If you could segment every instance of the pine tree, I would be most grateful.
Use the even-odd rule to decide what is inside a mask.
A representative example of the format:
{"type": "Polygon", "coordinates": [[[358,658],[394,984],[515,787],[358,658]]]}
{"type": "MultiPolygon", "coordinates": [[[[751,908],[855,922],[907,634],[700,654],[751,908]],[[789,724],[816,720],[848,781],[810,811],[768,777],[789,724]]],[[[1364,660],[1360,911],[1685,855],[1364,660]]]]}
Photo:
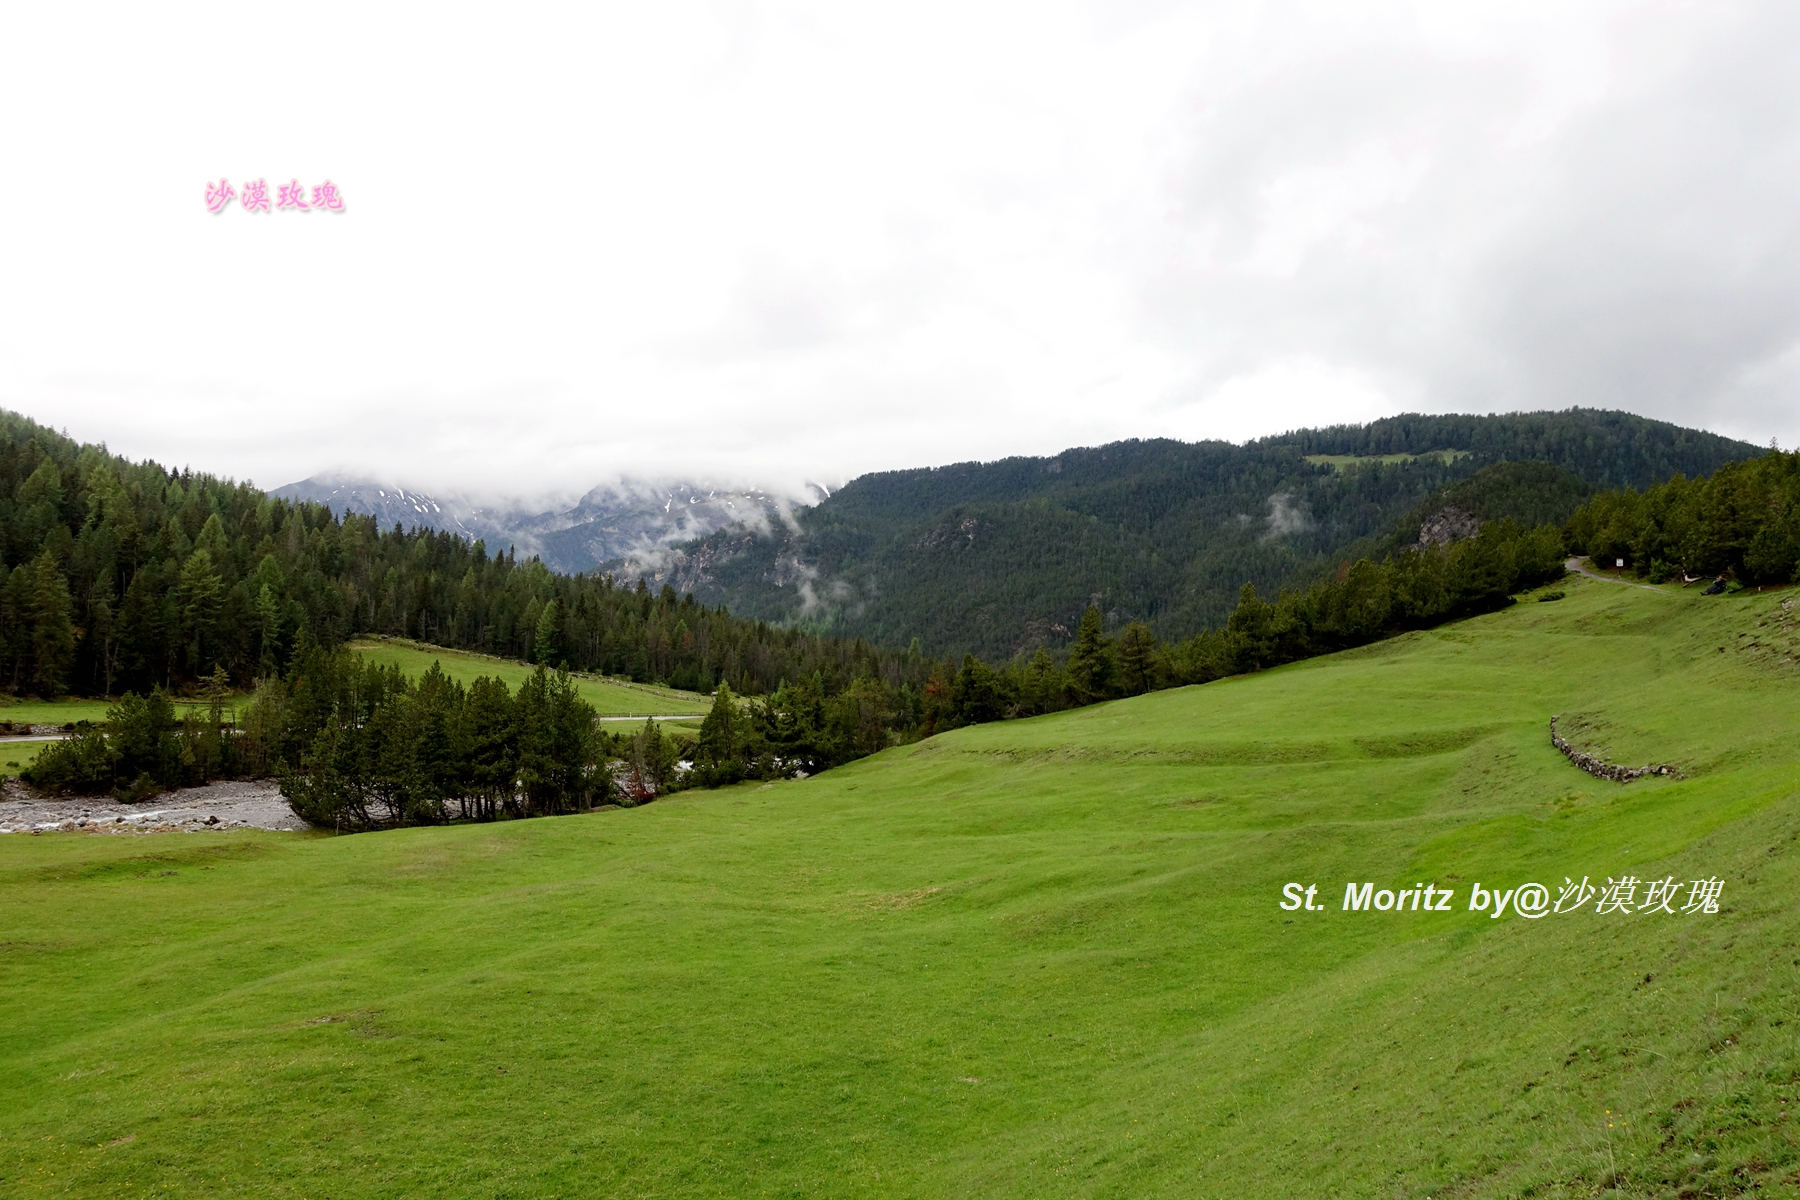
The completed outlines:
{"type": "Polygon", "coordinates": [[[1138,695],[1150,691],[1157,686],[1157,640],[1147,624],[1141,621],[1133,621],[1120,633],[1116,648],[1119,684],[1125,695],[1138,695]]]}
{"type": "Polygon", "coordinates": [[[501,679],[482,676],[469,685],[458,744],[462,751],[465,786],[474,794],[476,815],[484,819],[495,819],[514,799],[513,790],[517,772],[517,751],[513,703],[506,684],[501,679]]]}
{"type": "Polygon", "coordinates": [[[1026,715],[1038,715],[1052,711],[1059,706],[1064,686],[1063,674],[1043,646],[1039,646],[1025,669],[1020,705],[1026,715]]]}
{"type": "Polygon", "coordinates": [[[1106,698],[1112,681],[1114,665],[1110,642],[1103,636],[1103,617],[1097,606],[1089,605],[1084,612],[1067,668],[1068,686],[1072,698],[1079,704],[1093,703],[1106,698]]]}
{"type": "Polygon", "coordinates": [[[1001,719],[1006,713],[1006,703],[993,669],[972,654],[965,655],[952,688],[952,699],[959,721],[968,724],[982,723],[1001,719]]]}
{"type": "Polygon", "coordinates": [[[110,570],[103,570],[95,582],[89,598],[86,622],[87,643],[97,660],[94,664],[103,695],[111,696],[114,667],[114,650],[116,614],[112,601],[113,582],[110,570]]]}
{"type": "Polygon", "coordinates": [[[562,609],[560,600],[554,599],[544,606],[536,624],[533,648],[533,661],[543,665],[552,665],[561,658],[561,625],[562,609]]]}
{"type": "Polygon", "coordinates": [[[30,680],[38,694],[48,697],[61,695],[65,691],[76,648],[76,633],[72,618],[73,606],[67,582],[56,559],[47,550],[34,563],[30,597],[32,670],[30,680]]]}
{"type": "Polygon", "coordinates": [[[35,548],[56,525],[63,523],[65,498],[61,473],[54,461],[47,457],[18,487],[14,500],[15,537],[19,538],[24,546],[35,548]]]}
{"type": "Polygon", "coordinates": [[[214,567],[210,552],[204,547],[193,551],[184,563],[178,584],[182,640],[188,668],[197,675],[212,661],[214,635],[223,591],[222,582],[214,567]]]}
{"type": "Polygon", "coordinates": [[[717,784],[733,782],[743,777],[744,767],[742,752],[745,732],[743,715],[738,712],[736,698],[728,684],[722,681],[715,692],[712,705],[700,728],[694,761],[708,783],[717,784]]]}

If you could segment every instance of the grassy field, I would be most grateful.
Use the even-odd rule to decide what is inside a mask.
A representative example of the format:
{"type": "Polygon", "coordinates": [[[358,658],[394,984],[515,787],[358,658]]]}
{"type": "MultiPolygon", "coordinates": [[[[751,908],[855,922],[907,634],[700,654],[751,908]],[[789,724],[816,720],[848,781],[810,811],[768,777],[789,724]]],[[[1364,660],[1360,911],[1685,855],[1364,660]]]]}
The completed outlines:
{"type": "Polygon", "coordinates": [[[16,776],[31,765],[41,750],[50,743],[42,741],[0,741],[0,776],[16,776]]]}
{"type": "Polygon", "coordinates": [[[104,721],[111,702],[103,699],[70,699],[51,701],[0,699],[0,721],[27,724],[67,724],[85,720],[97,723],[104,721]]]}
{"type": "MultiPolygon", "coordinates": [[[[483,675],[501,678],[514,692],[535,668],[517,661],[467,653],[398,639],[354,641],[349,648],[382,665],[397,664],[409,678],[427,671],[434,660],[440,663],[446,674],[465,683],[483,675]]],[[[679,690],[590,676],[575,676],[579,693],[604,716],[704,715],[711,703],[710,698],[679,690]]]]}
{"type": "MultiPolygon", "coordinates": [[[[64,725],[82,721],[102,723],[114,701],[105,699],[70,698],[55,701],[0,699],[0,721],[19,723],[64,725]]],[[[193,709],[204,716],[205,700],[177,696],[172,699],[178,718],[193,709]]],[[[250,701],[249,694],[232,694],[225,698],[226,715],[242,710],[250,701]]]]}
{"type": "Polygon", "coordinates": [[[1367,456],[1349,455],[1306,455],[1304,460],[1313,465],[1329,466],[1340,473],[1346,469],[1372,463],[1391,464],[1414,461],[1418,459],[1432,459],[1447,465],[1469,455],[1470,451],[1448,450],[1437,450],[1418,455],[1403,453],[1367,456]]]}
{"type": "Polygon", "coordinates": [[[1712,599],[1573,580],[1566,597],[1254,676],[1054,716],[958,731],[801,781],[695,794],[595,816],[342,837],[260,834],[0,837],[0,1194],[562,1197],[566,1196],[1645,1197],[1797,1194],[1800,1021],[1800,637],[1779,593],[1712,599]],[[1467,911],[1468,890],[1622,876],[1724,880],[1719,913],[1579,912],[1529,920],[1467,911]],[[1611,760],[1679,763],[1686,776],[1612,785],[1578,772],[1547,743],[1550,714],[1611,760]],[[1455,887],[1451,912],[1342,912],[1345,882],[1455,887]],[[1318,885],[1322,910],[1278,908],[1287,882],[1318,885]]]}

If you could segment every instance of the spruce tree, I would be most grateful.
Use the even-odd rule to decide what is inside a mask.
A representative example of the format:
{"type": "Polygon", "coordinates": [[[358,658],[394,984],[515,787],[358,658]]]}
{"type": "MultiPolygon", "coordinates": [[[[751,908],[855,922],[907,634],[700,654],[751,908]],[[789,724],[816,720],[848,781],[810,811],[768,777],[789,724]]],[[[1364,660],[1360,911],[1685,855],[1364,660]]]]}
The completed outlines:
{"type": "Polygon", "coordinates": [[[1119,685],[1125,695],[1139,695],[1151,690],[1157,685],[1157,640],[1148,626],[1143,621],[1133,621],[1120,633],[1116,648],[1119,685]]]}
{"type": "Polygon", "coordinates": [[[223,591],[222,581],[214,568],[211,552],[201,547],[190,554],[182,568],[178,585],[182,639],[188,669],[197,675],[212,661],[214,635],[223,591]]]}
{"type": "Polygon", "coordinates": [[[1021,705],[1026,715],[1039,715],[1058,708],[1064,685],[1063,675],[1045,648],[1040,645],[1025,668],[1021,705]]]}
{"type": "Polygon", "coordinates": [[[551,665],[561,658],[561,605],[559,600],[552,599],[543,609],[536,624],[533,652],[533,661],[546,666],[551,665]]]}
{"type": "Polygon", "coordinates": [[[46,550],[34,564],[30,595],[32,668],[30,677],[33,688],[42,696],[53,697],[65,692],[76,649],[76,634],[72,617],[73,606],[67,582],[56,559],[46,550]]]}
{"type": "Polygon", "coordinates": [[[742,778],[744,767],[741,752],[743,745],[743,717],[737,710],[736,698],[728,684],[722,681],[715,692],[712,705],[700,728],[694,761],[707,782],[714,784],[733,782],[742,778]]]}
{"type": "Polygon", "coordinates": [[[1084,612],[1070,656],[1067,672],[1069,693],[1077,704],[1089,704],[1106,698],[1112,681],[1114,665],[1110,641],[1103,636],[1103,617],[1097,606],[1089,605],[1084,612]]]}
{"type": "Polygon", "coordinates": [[[1006,713],[1006,702],[1000,688],[1000,682],[991,667],[971,654],[965,655],[952,688],[953,701],[959,721],[966,724],[984,723],[1001,719],[1006,713]]]}

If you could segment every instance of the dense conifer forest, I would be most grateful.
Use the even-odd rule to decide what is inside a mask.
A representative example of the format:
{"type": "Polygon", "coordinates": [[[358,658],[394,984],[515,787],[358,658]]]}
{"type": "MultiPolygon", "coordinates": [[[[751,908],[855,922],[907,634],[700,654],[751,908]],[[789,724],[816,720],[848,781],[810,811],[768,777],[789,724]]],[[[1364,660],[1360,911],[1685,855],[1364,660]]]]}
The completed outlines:
{"type": "Polygon", "coordinates": [[[1676,474],[1707,475],[1727,462],[1762,452],[1749,444],[1624,413],[1580,410],[1489,416],[1408,416],[1265,438],[1240,446],[1219,442],[1131,441],[1061,454],[864,475],[797,518],[797,528],[725,529],[656,562],[611,564],[744,614],[903,646],[917,636],[927,654],[1004,659],[1039,648],[1065,653],[1087,605],[1098,606],[1110,631],[1143,620],[1160,638],[1181,639],[1225,621],[1246,581],[1266,595],[1308,584],[1352,554],[1392,552],[1409,513],[1442,489],[1501,462],[1537,462],[1573,477],[1544,492],[1556,502],[1508,513],[1531,523],[1560,520],[1595,487],[1645,487],[1676,474]]]}
{"type": "Polygon", "coordinates": [[[1771,453],[1758,458],[1724,466],[1708,478],[1692,479],[1680,475],[1643,491],[1626,490],[1605,492],[1576,512],[1567,526],[1571,548],[1604,562],[1624,559],[1629,570],[1652,581],[1718,579],[1732,586],[1794,583],[1800,559],[1800,454],[1771,453]]]}
{"type": "Polygon", "coordinates": [[[341,829],[577,811],[605,803],[637,803],[681,787],[814,773],[894,743],[966,724],[1018,718],[1266,668],[1505,606],[1562,576],[1568,551],[1622,558],[1649,579],[1720,577],[1718,587],[1791,582],[1800,570],[1800,455],[1773,453],[1722,466],[1709,477],[1604,491],[1547,462],[1496,463],[1442,487],[1309,582],[1268,596],[1244,579],[1226,619],[1183,639],[1162,639],[1144,619],[1115,625],[1095,602],[1081,610],[1065,652],[945,659],[743,619],[665,588],[619,587],[608,577],[564,576],[442,533],[379,529],[368,519],[271,499],[249,486],[123,460],[6,413],[0,467],[5,683],[14,694],[118,696],[107,720],[44,752],[28,778],[51,790],[138,796],[222,776],[275,774],[303,817],[341,829]],[[695,742],[679,741],[650,722],[632,733],[606,733],[570,684],[569,668],[610,672],[715,694],[695,742]],[[363,661],[340,647],[353,633],[390,633],[539,662],[541,668],[516,691],[485,677],[466,687],[434,669],[417,680],[363,661]],[[1415,544],[1419,519],[1453,511],[1470,523],[1468,534],[1415,544]],[[225,696],[256,688],[236,725],[223,717],[225,696]],[[171,692],[194,701],[178,718],[171,692]]]}
{"type": "Polygon", "coordinates": [[[866,644],[742,619],[664,589],[615,587],[608,577],[556,576],[542,565],[440,532],[380,528],[368,517],[337,518],[323,505],[276,500],[247,484],[125,460],[97,446],[82,446],[15,413],[0,413],[0,691],[45,696],[194,691],[219,671],[237,687],[282,672],[306,645],[336,646],[355,633],[387,633],[450,646],[708,692],[722,679],[747,695],[772,691],[784,680],[819,675],[834,693],[859,675],[877,676],[895,689],[926,674],[923,662],[866,644]]]}

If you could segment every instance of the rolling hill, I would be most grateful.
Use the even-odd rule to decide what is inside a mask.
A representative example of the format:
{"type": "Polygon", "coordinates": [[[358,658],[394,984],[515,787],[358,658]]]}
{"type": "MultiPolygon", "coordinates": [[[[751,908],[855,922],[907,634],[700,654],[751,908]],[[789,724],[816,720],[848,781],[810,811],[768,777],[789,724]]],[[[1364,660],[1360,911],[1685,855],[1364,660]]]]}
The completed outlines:
{"type": "MultiPolygon", "coordinates": [[[[742,615],[866,638],[877,644],[904,646],[916,637],[933,657],[973,652],[993,661],[1068,641],[1088,603],[1099,604],[1112,627],[1141,617],[1163,638],[1176,639],[1222,623],[1246,580],[1266,594],[1310,580],[1348,555],[1419,536],[1416,510],[1441,490],[1502,462],[1532,462],[1558,468],[1586,486],[1643,487],[1677,472],[1704,476],[1726,462],[1762,453],[1756,446],[1623,413],[1573,410],[1498,416],[1412,416],[1267,438],[1241,446],[1218,442],[1132,441],[1056,455],[864,475],[786,525],[729,527],[676,549],[614,560],[604,568],[626,579],[641,577],[742,615]]],[[[1510,499],[1551,498],[1512,515],[1562,520],[1586,492],[1536,479],[1510,499]]],[[[1506,505],[1489,489],[1495,512],[1506,505]]]]}
{"type": "Polygon", "coordinates": [[[1719,597],[1573,578],[1555,603],[1534,603],[1276,670],[1045,717],[964,728],[801,781],[739,787],[590,816],[337,837],[263,834],[0,837],[0,1186],[9,1194],[610,1195],[1510,1197],[1796,1195],[1800,890],[1800,640],[1793,589],[1719,597]],[[1625,910],[1494,916],[1469,898],[1539,882],[1555,897],[1565,881],[1635,882],[1625,910]],[[1548,742],[1551,715],[1588,750],[1617,763],[1674,763],[1680,774],[1621,785],[1584,775],[1548,742]],[[1452,888],[1449,910],[1344,911],[1346,883],[1387,891],[1452,888]],[[1318,909],[1281,908],[1288,883],[1317,887],[1318,909]],[[1716,912],[1695,901],[1695,881],[1717,881],[1716,912]],[[1656,906],[1651,880],[1678,885],[1669,910],[1656,906]]]}

